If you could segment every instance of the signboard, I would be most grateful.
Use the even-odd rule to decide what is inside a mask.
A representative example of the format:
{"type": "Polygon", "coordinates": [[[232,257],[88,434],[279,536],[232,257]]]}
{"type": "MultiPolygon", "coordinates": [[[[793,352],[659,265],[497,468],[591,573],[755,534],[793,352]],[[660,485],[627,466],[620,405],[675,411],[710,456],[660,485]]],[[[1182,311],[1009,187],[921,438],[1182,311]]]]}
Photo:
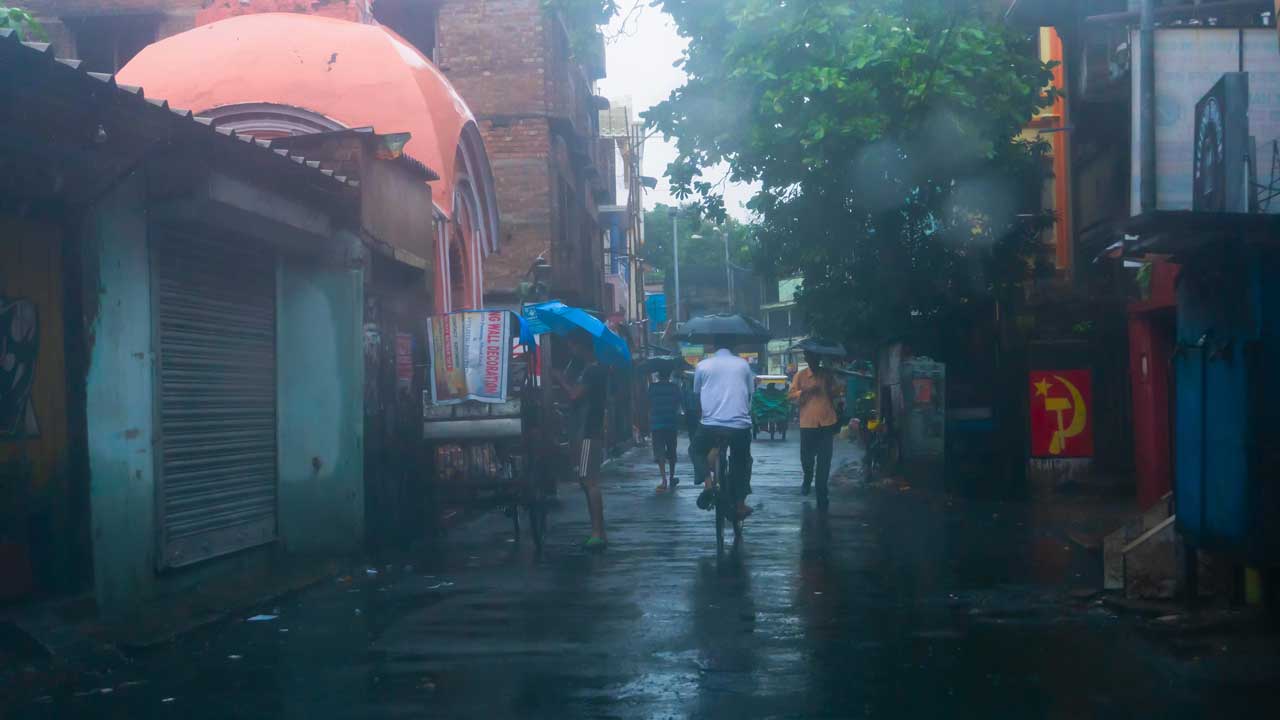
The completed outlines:
{"type": "Polygon", "coordinates": [[[1248,152],[1248,126],[1249,80],[1248,73],[1225,73],[1195,105],[1193,160],[1193,210],[1210,212],[1249,212],[1247,165],[1244,158],[1248,152]]]}
{"type": "Polygon", "coordinates": [[[431,370],[429,374],[431,398],[435,404],[455,404],[470,400],[491,403],[506,402],[507,378],[510,356],[510,314],[504,311],[469,311],[431,317],[428,322],[428,339],[431,370]]]}
{"type": "Polygon", "coordinates": [[[521,315],[524,320],[535,336],[550,332],[550,328],[536,316],[535,308],[543,303],[524,304],[521,309],[521,315]]]}
{"type": "Polygon", "coordinates": [[[408,391],[412,390],[413,372],[413,339],[410,333],[396,333],[396,367],[397,387],[399,391],[408,391]]]}
{"type": "Polygon", "coordinates": [[[646,296],[646,313],[650,322],[650,328],[654,329],[666,323],[667,321],[667,304],[665,294],[659,293],[651,293],[646,296]]]}
{"type": "Polygon", "coordinates": [[[1031,449],[1031,456],[1041,458],[1088,458],[1094,455],[1091,414],[1091,371],[1086,369],[1070,370],[1031,371],[1029,380],[1031,449]]]}

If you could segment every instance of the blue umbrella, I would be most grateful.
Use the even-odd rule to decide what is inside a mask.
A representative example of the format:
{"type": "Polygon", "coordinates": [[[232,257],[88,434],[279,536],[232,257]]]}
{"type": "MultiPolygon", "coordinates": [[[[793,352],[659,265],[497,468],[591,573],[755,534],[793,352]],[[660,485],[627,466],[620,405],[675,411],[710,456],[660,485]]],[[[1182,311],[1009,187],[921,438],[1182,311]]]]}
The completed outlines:
{"type": "Polygon", "coordinates": [[[558,301],[551,301],[534,306],[534,311],[538,319],[546,325],[551,333],[558,335],[567,335],[575,331],[583,331],[593,337],[596,357],[602,363],[627,368],[631,363],[631,353],[624,339],[613,332],[601,321],[584,310],[566,305],[558,301]]]}

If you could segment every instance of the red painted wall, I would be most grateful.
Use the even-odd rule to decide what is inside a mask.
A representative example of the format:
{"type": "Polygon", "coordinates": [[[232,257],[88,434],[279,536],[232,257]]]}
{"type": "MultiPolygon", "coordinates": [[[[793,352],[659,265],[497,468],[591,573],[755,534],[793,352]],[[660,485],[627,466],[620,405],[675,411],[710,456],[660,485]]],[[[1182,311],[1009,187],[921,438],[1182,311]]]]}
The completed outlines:
{"type": "Polygon", "coordinates": [[[1134,446],[1138,499],[1142,507],[1150,507],[1172,488],[1171,391],[1171,365],[1176,337],[1176,304],[1174,288],[1178,267],[1168,263],[1156,263],[1152,272],[1150,299],[1129,305],[1130,368],[1132,393],[1134,446]]]}

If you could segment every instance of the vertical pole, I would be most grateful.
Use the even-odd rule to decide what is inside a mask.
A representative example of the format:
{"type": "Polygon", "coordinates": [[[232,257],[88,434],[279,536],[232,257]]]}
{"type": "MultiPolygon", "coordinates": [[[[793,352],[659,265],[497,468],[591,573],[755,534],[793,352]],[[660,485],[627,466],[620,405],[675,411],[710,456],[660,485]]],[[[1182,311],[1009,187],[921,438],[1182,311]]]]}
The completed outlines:
{"type": "Polygon", "coordinates": [[[673,262],[674,284],[674,304],[676,328],[678,329],[681,318],[680,293],[679,260],[678,211],[673,210],[672,214],[673,240],[673,262]]]}
{"type": "Polygon", "coordinates": [[[732,270],[732,266],[730,262],[728,233],[721,229],[719,231],[724,242],[724,252],[730,312],[736,312],[736,299],[734,289],[734,283],[732,270]]]}
{"type": "Polygon", "coordinates": [[[1157,203],[1155,134],[1156,130],[1155,103],[1155,51],[1154,28],[1154,0],[1141,0],[1140,13],[1140,149],[1140,209],[1143,213],[1155,211],[1157,203]]]}

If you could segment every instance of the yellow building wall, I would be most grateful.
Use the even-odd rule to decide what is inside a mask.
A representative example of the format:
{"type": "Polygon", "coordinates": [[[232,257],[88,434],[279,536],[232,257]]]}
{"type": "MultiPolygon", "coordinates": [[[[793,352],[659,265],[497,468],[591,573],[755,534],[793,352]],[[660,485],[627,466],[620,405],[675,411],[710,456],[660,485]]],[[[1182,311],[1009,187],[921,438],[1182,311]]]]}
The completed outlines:
{"type": "Polygon", "coordinates": [[[68,437],[61,236],[55,227],[0,216],[0,546],[0,598],[19,596],[30,587],[27,572],[38,577],[49,572],[32,553],[49,550],[32,546],[61,540],[70,545],[70,538],[46,537],[66,532],[68,437]]]}

